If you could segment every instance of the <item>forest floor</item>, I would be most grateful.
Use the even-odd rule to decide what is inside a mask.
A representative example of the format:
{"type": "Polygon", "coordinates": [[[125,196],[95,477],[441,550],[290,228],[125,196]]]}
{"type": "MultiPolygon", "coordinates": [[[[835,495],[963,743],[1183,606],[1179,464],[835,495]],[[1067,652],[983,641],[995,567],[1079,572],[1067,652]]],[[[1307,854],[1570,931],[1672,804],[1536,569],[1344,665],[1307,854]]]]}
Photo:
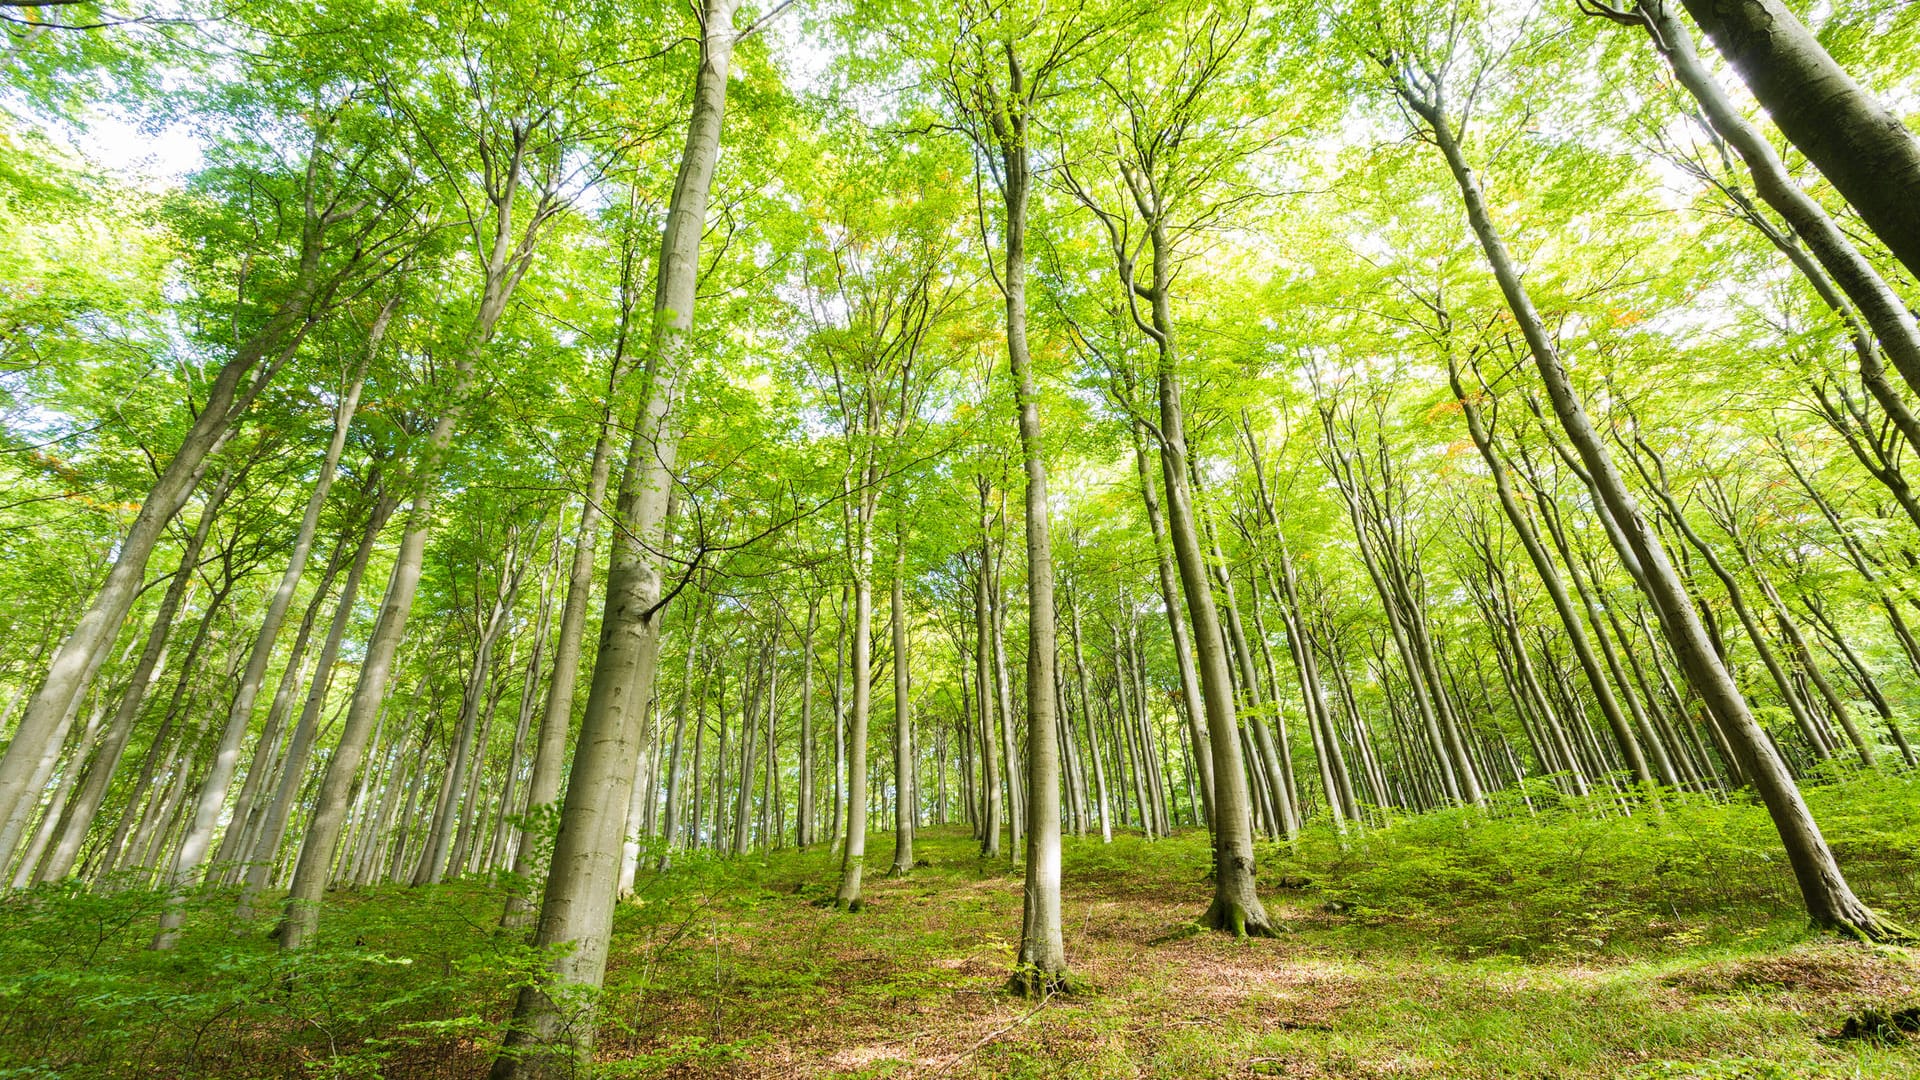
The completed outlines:
{"type": "MultiPolygon", "coordinates": [[[[1920,1008],[1920,960],[1911,952],[1852,944],[1809,932],[1766,814],[1750,803],[1671,798],[1665,813],[1603,814],[1571,806],[1533,817],[1519,804],[1411,817],[1346,838],[1314,828],[1293,845],[1260,844],[1260,888],[1281,935],[1244,941],[1197,929],[1210,894],[1205,834],[1190,830],[1168,840],[1066,838],[1065,949],[1083,991],[1034,1003],[1006,993],[1020,923],[1021,875],[1005,858],[984,860],[962,826],[922,830],[911,875],[889,879],[891,835],[870,836],[865,910],[853,915],[830,908],[839,860],[823,847],[730,859],[682,855],[668,872],[645,871],[617,915],[596,1077],[945,1077],[1692,1078],[1920,1077],[1920,1036],[1871,1019],[1920,1008]]],[[[483,1076],[516,984],[540,963],[519,936],[497,930],[503,883],[478,877],[427,889],[390,887],[330,894],[318,943],[297,955],[280,954],[263,934],[272,914],[236,927],[230,893],[200,895],[179,950],[148,952],[159,894],[64,887],[0,897],[0,1077],[455,1078],[483,1076]]],[[[1855,890],[1887,915],[1920,926],[1920,777],[1854,779],[1807,790],[1855,890]]]]}
{"type": "MultiPolygon", "coordinates": [[[[1469,896],[1454,910],[1441,897],[1420,915],[1356,914],[1279,857],[1267,859],[1265,898],[1284,933],[1267,941],[1198,932],[1193,919],[1207,907],[1204,836],[1069,841],[1064,906],[1067,955],[1086,992],[1033,1004],[1003,991],[1018,941],[1022,881],[998,860],[983,860],[963,830],[941,829],[919,836],[915,853],[926,863],[907,878],[867,877],[867,909],[852,916],[821,906],[833,893],[833,860],[822,854],[777,853],[758,866],[756,894],[706,897],[709,916],[684,925],[634,919],[616,939],[614,978],[630,981],[630,1026],[602,1049],[636,1071],[677,1076],[1170,1077],[1886,1077],[1920,1076],[1920,1037],[1837,1038],[1851,1017],[1920,1005],[1920,967],[1910,955],[1822,939],[1789,913],[1710,935],[1672,912],[1562,911],[1560,927],[1538,942],[1490,941],[1469,896]],[[1647,924],[1621,935],[1609,924],[1626,920],[1647,924]]],[[[874,836],[875,863],[887,865],[891,837],[874,836]]]]}

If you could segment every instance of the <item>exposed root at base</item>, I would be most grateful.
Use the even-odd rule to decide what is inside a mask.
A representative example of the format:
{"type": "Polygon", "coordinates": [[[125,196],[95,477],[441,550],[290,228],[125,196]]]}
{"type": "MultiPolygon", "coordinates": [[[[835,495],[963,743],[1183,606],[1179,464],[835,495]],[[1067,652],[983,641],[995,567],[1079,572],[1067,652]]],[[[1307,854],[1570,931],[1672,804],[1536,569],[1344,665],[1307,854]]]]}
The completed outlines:
{"type": "Polygon", "coordinates": [[[1008,992],[1027,999],[1043,1001],[1049,997],[1077,995],[1084,991],[1085,986],[1065,971],[1044,971],[1031,965],[1024,965],[1013,972],[1006,985],[1008,992]]]}
{"type": "Polygon", "coordinates": [[[1815,919],[1812,924],[1817,928],[1864,944],[1892,946],[1912,946],[1920,943],[1920,939],[1914,932],[1899,924],[1868,911],[1863,919],[1850,921],[1838,919],[1815,919]]]}
{"type": "Polygon", "coordinates": [[[1240,905],[1224,903],[1216,900],[1199,922],[1209,929],[1231,933],[1238,938],[1254,937],[1271,938],[1279,936],[1280,930],[1265,917],[1264,913],[1253,915],[1240,905]]]}

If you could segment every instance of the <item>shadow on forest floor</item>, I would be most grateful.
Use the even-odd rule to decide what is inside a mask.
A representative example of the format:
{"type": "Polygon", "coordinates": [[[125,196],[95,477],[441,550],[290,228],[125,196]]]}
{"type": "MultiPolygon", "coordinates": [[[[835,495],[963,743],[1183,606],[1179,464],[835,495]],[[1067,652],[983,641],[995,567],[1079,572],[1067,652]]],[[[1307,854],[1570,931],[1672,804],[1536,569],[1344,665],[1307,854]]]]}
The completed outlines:
{"type": "MultiPolygon", "coordinates": [[[[1578,806],[1531,818],[1523,805],[1403,818],[1347,838],[1312,829],[1293,845],[1260,845],[1261,893],[1285,933],[1272,940],[1235,940],[1194,927],[1210,896],[1205,835],[1191,830],[1168,840],[1067,838],[1064,913],[1068,959],[1090,993],[1033,1004],[1005,993],[1019,932],[1021,877],[1007,859],[982,860],[963,826],[924,830],[916,849],[928,863],[903,880],[884,878],[892,837],[870,836],[866,910],[852,915],[830,909],[839,860],[823,848],[730,859],[680,855],[670,871],[644,874],[618,912],[597,1075],[624,1077],[950,1077],[1693,1078],[1914,1077],[1919,1070],[1920,961],[1904,951],[1868,948],[1810,934],[1766,815],[1750,804],[1671,799],[1664,813],[1600,816],[1578,806]]],[[[235,926],[228,892],[203,893],[176,953],[144,951],[161,896],[45,888],[0,899],[0,1077],[367,1077],[407,1080],[482,1076],[514,985],[539,962],[517,937],[496,931],[502,883],[471,878],[428,889],[384,888],[330,895],[319,944],[294,958],[280,957],[257,925],[235,926]]],[[[1910,926],[1920,922],[1920,778],[1868,778],[1808,790],[1857,892],[1910,926]]]]}
{"type": "MultiPolygon", "coordinates": [[[[1622,893],[1577,910],[1549,910],[1559,886],[1548,880],[1529,890],[1520,872],[1482,893],[1466,888],[1391,907],[1310,883],[1317,873],[1365,856],[1321,837],[1292,859],[1275,846],[1262,851],[1263,895],[1286,932],[1275,940],[1239,940],[1191,930],[1208,899],[1204,837],[1068,841],[1064,913],[1068,958],[1093,993],[1034,1005],[1003,992],[1017,943],[1022,888],[1016,871],[981,859],[960,830],[935,830],[915,847],[932,864],[904,880],[868,878],[868,910],[845,916],[809,902],[832,891],[834,860],[826,853],[780,853],[755,862],[757,896],[720,899],[695,940],[658,948],[661,923],[632,911],[616,944],[616,975],[630,1030],[603,1045],[638,1075],[688,1076],[1613,1077],[1910,1077],[1920,1072],[1920,1038],[1836,1039],[1849,1017],[1920,1002],[1920,963],[1902,952],[1849,945],[1807,933],[1788,901],[1730,903],[1723,919],[1697,912],[1700,899],[1675,892],[1665,911],[1643,910],[1622,893]]],[[[1902,910],[1917,898],[1905,887],[1874,898],[1902,910]]],[[[1388,844],[1374,859],[1407,853],[1404,837],[1388,844]]],[[[885,854],[891,838],[876,834],[868,850],[885,854]]]]}

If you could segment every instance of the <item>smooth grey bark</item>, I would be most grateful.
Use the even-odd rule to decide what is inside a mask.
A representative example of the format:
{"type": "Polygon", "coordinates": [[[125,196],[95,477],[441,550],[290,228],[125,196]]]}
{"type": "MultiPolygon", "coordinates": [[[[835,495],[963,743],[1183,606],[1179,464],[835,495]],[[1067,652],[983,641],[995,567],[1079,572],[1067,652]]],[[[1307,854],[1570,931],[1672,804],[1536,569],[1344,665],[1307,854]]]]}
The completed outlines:
{"type": "Polygon", "coordinates": [[[1151,320],[1140,323],[1157,344],[1159,359],[1156,375],[1163,489],[1166,495],[1169,534],[1195,638],[1197,666],[1202,689],[1215,778],[1214,825],[1215,896],[1204,919],[1208,925],[1240,935],[1268,935],[1274,930],[1256,892],[1250,797],[1245,762],[1241,752],[1227,647],[1215,606],[1187,480],[1188,454],[1169,295],[1173,264],[1163,221],[1155,213],[1149,216],[1152,231],[1151,320]]]}
{"type": "MultiPolygon", "coordinates": [[[[320,582],[304,612],[271,701],[262,733],[256,743],[232,816],[213,857],[214,870],[224,883],[235,883],[244,872],[238,861],[252,846],[267,805],[263,799],[278,775],[286,721],[291,713],[294,694],[306,684],[301,680],[318,615],[326,607],[334,582],[345,566],[360,528],[355,514],[338,536],[320,582]]],[[[368,490],[377,490],[379,471],[377,464],[368,477],[368,490]]]]}
{"type": "MultiPolygon", "coordinates": [[[[675,726],[667,766],[667,778],[663,833],[664,839],[660,868],[665,869],[669,864],[671,852],[682,845],[681,832],[687,780],[682,771],[683,743],[689,704],[696,675],[696,659],[699,654],[709,602],[702,596],[696,598],[689,628],[684,665],[675,711],[675,726]]],[[[696,754],[692,769],[696,788],[700,762],[696,754]]],[[[704,727],[704,699],[699,724],[704,727]]],[[[695,806],[699,806],[696,791],[695,806]]],[[[695,846],[690,841],[683,846],[695,846]]]]}
{"type": "Polygon", "coordinates": [[[1920,275],[1920,144],[1897,116],[1845,72],[1783,0],[1682,0],[1683,4],[1791,142],[1819,169],[1912,274],[1920,275]]]}
{"type": "Polygon", "coordinates": [[[515,216],[532,165],[531,124],[512,123],[505,143],[489,147],[499,153],[499,164],[484,173],[485,211],[468,222],[481,269],[481,295],[454,362],[447,401],[416,464],[414,499],[382,604],[334,754],[330,759],[295,867],[278,933],[282,949],[300,949],[317,926],[319,910],[371,727],[385,698],[395,653],[402,642],[419,581],[434,505],[454,431],[465,414],[479,361],[516,289],[532,263],[539,240],[560,209],[553,163],[544,163],[546,187],[533,191],[535,203],[522,221],[515,216]]]}
{"type": "MultiPolygon", "coordinates": [[[[1616,21],[1643,27],[1678,79],[1699,104],[1707,126],[1746,162],[1757,192],[1785,221],[1795,235],[1788,237],[1768,228],[1769,238],[1793,259],[1801,242],[1852,304],[1838,303],[1816,273],[1809,273],[1826,302],[1856,331],[1863,318],[1911,389],[1920,391],[1920,330],[1907,306],[1825,210],[1795,182],[1769,140],[1737,108],[1697,54],[1690,30],[1666,0],[1639,0],[1631,10],[1597,6],[1590,8],[1616,21]]],[[[1797,111],[1850,104],[1878,112],[1876,119],[1852,137],[1888,135],[1888,146],[1905,157],[1891,167],[1909,169],[1903,180],[1896,170],[1865,178],[1876,192],[1888,184],[1907,186],[1900,201],[1876,206],[1878,213],[1897,212],[1909,246],[1895,251],[1913,271],[1920,251],[1920,211],[1909,203],[1920,196],[1920,145],[1898,120],[1850,82],[1788,10],[1776,0],[1694,0],[1687,7],[1711,8],[1714,14],[1703,22],[1758,95],[1765,84],[1781,97],[1763,101],[1771,114],[1779,104],[1797,111]],[[1797,64],[1812,65],[1791,77],[1811,81],[1793,92],[1766,80],[1797,64]],[[1794,95],[1814,84],[1832,96],[1820,103],[1801,101],[1794,95]],[[1751,38],[1762,24],[1781,39],[1762,43],[1751,38]],[[1728,51],[1729,45],[1744,52],[1745,60],[1728,51]],[[1749,66],[1763,73],[1757,86],[1749,66]]],[[[1874,349],[1857,345],[1863,378],[1878,399],[1890,396],[1874,349]]],[[[1788,130],[1787,120],[1774,116],[1797,146],[1805,133],[1831,139],[1841,134],[1821,123],[1796,118],[1800,131],[1788,130]]],[[[1909,440],[1920,446],[1920,427],[1896,391],[1892,408],[1909,440]]],[[[1857,146],[1838,158],[1852,168],[1857,146]]],[[[1851,202],[1854,197],[1835,176],[1828,176],[1851,202]]],[[[1801,147],[1824,173],[1828,163],[1801,147]]],[[[1751,221],[1759,216],[1743,206],[1751,221]]],[[[1855,203],[1865,217],[1868,207],[1855,203]]]]}
{"type": "Polygon", "coordinates": [[[1002,793],[1002,773],[1003,769],[993,684],[992,659],[993,641],[990,608],[991,577],[989,487],[985,476],[976,479],[980,504],[978,565],[973,588],[975,623],[975,685],[979,706],[984,813],[981,829],[982,857],[997,857],[1000,853],[1003,808],[1002,793]]]}
{"type": "Polygon", "coordinates": [[[278,785],[265,810],[257,834],[245,856],[247,864],[239,910],[242,920],[250,917],[253,900],[264,890],[280,851],[294,803],[306,779],[306,767],[318,729],[320,716],[331,688],[332,675],[346,631],[352,622],[359,589],[377,539],[398,503],[389,494],[382,492],[376,494],[363,532],[340,591],[327,636],[316,662],[302,709],[291,734],[278,785]]]}
{"type": "Polygon", "coordinates": [[[434,498],[439,481],[440,461],[463,409],[472,371],[470,363],[457,372],[453,403],[441,416],[415,473],[416,490],[390,577],[335,750],[325,770],[300,849],[276,934],[283,950],[302,949],[318,927],[320,902],[329,883],[334,855],[371,729],[382,705],[421,576],[426,542],[432,523],[434,498]]]}
{"type": "MultiPolygon", "coordinates": [[[[808,593],[808,615],[802,637],[801,703],[797,771],[796,844],[804,849],[817,841],[814,832],[815,775],[813,718],[815,643],[819,614],[819,596],[815,593],[808,593]]],[[[676,727],[673,756],[676,769],[679,755],[679,731],[676,727]]],[[[671,784],[669,790],[669,804],[673,801],[671,784]]],[[[684,687],[681,703],[684,711],[684,687]]]]}
{"type": "Polygon", "coordinates": [[[993,575],[990,597],[991,611],[993,675],[997,703],[998,737],[1002,760],[1002,774],[1005,784],[1005,806],[1009,832],[1008,858],[1017,861],[1020,857],[1025,819],[1024,786],[1020,779],[1022,771],[1016,740],[1014,705],[1005,639],[1006,608],[997,566],[993,575]]]}
{"type": "Polygon", "coordinates": [[[895,785],[894,811],[894,848],[889,874],[898,877],[910,874],[914,864],[913,844],[916,819],[916,753],[914,741],[905,583],[907,556],[905,524],[902,518],[896,538],[896,553],[890,600],[894,687],[894,731],[893,746],[895,785]]]}
{"type": "Polygon", "coordinates": [[[1658,534],[1649,527],[1580,400],[1550,336],[1485,205],[1480,189],[1447,117],[1441,88],[1436,82],[1414,83],[1409,73],[1395,72],[1396,91],[1422,121],[1441,151],[1461,193],[1468,220],[1532,355],[1555,413],[1626,544],[1619,550],[1639,568],[1649,601],[1659,610],[1673,649],[1694,688],[1722,726],[1736,756],[1764,802],[1781,837],[1813,924],[1871,940],[1906,939],[1907,932],[1872,913],[1852,892],[1799,791],[1714,648],[1658,534]]]}
{"type": "Polygon", "coordinates": [[[1832,748],[1815,722],[1808,705],[1770,642],[1763,626],[1746,601],[1745,590],[1720,559],[1712,546],[1694,528],[1667,484],[1664,463],[1644,440],[1635,439],[1640,454],[1653,461],[1654,471],[1649,473],[1636,455],[1634,462],[1648,488],[1664,509],[1667,520],[1684,541],[1698,551],[1710,570],[1721,583],[1729,602],[1755,651],[1768,671],[1789,711],[1817,757],[1824,760],[1831,756],[1832,748]]]}
{"type": "Polygon", "coordinates": [[[522,684],[513,740],[510,747],[487,866],[500,868],[508,863],[512,841],[509,817],[518,812],[518,782],[521,774],[545,655],[544,651],[550,635],[554,584],[565,534],[564,515],[556,523],[548,562],[542,573],[532,645],[522,684]]]}
{"type": "Polygon", "coordinates": [[[64,752],[67,763],[27,847],[21,854],[11,882],[12,889],[23,889],[32,883],[43,856],[66,822],[66,808],[92,750],[98,733],[107,713],[107,704],[95,688],[95,703],[79,733],[70,738],[71,749],[64,752]]]}
{"type": "MultiPolygon", "coordinates": [[[[475,653],[464,684],[456,734],[450,749],[447,769],[421,861],[411,883],[416,886],[438,883],[447,871],[449,850],[454,851],[453,872],[459,873],[465,860],[459,857],[466,844],[455,842],[453,835],[456,816],[461,806],[461,788],[469,785],[469,774],[475,772],[486,745],[482,713],[492,716],[492,700],[482,701],[493,672],[492,653],[511,613],[529,562],[520,552],[517,544],[509,540],[499,591],[485,621],[479,625],[475,653]]],[[[463,841],[471,830],[471,813],[459,824],[463,841]]]]}
{"type": "Polygon", "coordinates": [[[1132,426],[1135,466],[1144,507],[1154,544],[1156,571],[1164,612],[1169,626],[1189,731],[1208,827],[1213,820],[1213,763],[1204,725],[1204,707],[1185,622],[1182,618],[1180,596],[1159,499],[1154,483],[1143,423],[1137,420],[1132,426]]]}
{"type": "MultiPolygon", "coordinates": [[[[603,503],[610,478],[613,451],[611,413],[614,397],[611,393],[594,448],[588,486],[575,535],[566,595],[527,788],[525,818],[532,826],[555,809],[572,718],[588,604],[591,597],[603,503]]],[[[534,908],[526,890],[542,862],[544,835],[531,827],[521,828],[511,872],[524,885],[509,891],[501,926],[520,929],[532,923],[534,908]]],[[[617,381],[620,372],[616,364],[613,377],[617,381]]]]}
{"type": "Polygon", "coordinates": [[[620,485],[620,529],[610,561],[600,643],[534,942],[539,948],[559,947],[547,980],[521,988],[503,1045],[490,1073],[494,1080],[521,1080],[569,1075],[590,1052],[596,1027],[592,997],[604,978],[626,809],[659,647],[660,618],[666,599],[659,559],[653,553],[664,538],[678,445],[678,419],[674,414],[690,349],[699,271],[699,253],[714,170],[718,158],[733,47],[746,33],[733,27],[735,0],[704,0],[700,13],[700,48],[686,142],[662,237],[651,334],[643,372],[641,402],[620,485]]]}
{"type": "MultiPolygon", "coordinates": [[[[1098,804],[1097,808],[1103,844],[1112,842],[1112,831],[1108,785],[1102,756],[1099,752],[1097,731],[1089,699],[1077,593],[1069,592],[1070,626],[1075,680],[1080,706],[1088,737],[1089,751],[1092,758],[1098,804]]],[[[1206,797],[1208,809],[1207,825],[1211,829],[1211,772],[1208,776],[1209,788],[1206,797]]]]}
{"type": "Polygon", "coordinates": [[[153,789],[156,779],[165,782],[183,750],[182,742],[195,743],[207,723],[203,718],[192,737],[184,741],[174,736],[176,723],[191,711],[192,685],[200,673],[199,661],[216,618],[235,582],[231,576],[223,576],[212,592],[184,656],[179,677],[175,679],[172,694],[133,783],[115,829],[101,851],[95,878],[97,888],[107,886],[124,855],[134,855],[134,867],[143,871],[149,868],[143,860],[146,839],[150,839],[155,811],[169,796],[170,790],[153,789]],[[152,791],[152,797],[144,813],[137,816],[134,811],[152,791]]]}
{"type": "MultiPolygon", "coordinates": [[[[354,238],[353,253],[344,263],[327,269],[321,265],[330,246],[328,232],[366,209],[368,204],[328,201],[318,178],[327,131],[324,123],[308,152],[298,252],[289,290],[260,328],[240,344],[215,375],[186,435],[159,475],[117,548],[113,567],[66,639],[61,643],[0,760],[0,822],[11,821],[21,802],[37,794],[36,767],[57,730],[69,722],[77,699],[86,691],[140,591],[146,565],[167,527],[196,489],[209,461],[236,431],[236,423],[293,354],[338,287],[380,250],[361,229],[354,238]]],[[[0,837],[0,863],[11,857],[16,838],[0,837]]]]}
{"type": "Polygon", "coordinates": [[[1300,818],[1291,784],[1273,736],[1265,721],[1269,708],[1242,620],[1231,573],[1208,515],[1203,510],[1201,514],[1202,528],[1212,557],[1209,565],[1219,590],[1217,595],[1226,618],[1225,626],[1229,648],[1237,665],[1241,690],[1247,697],[1246,724],[1279,834],[1288,841],[1296,837],[1300,827],[1300,818]]]}
{"type": "Polygon", "coordinates": [[[1011,40],[1003,46],[1006,82],[986,83],[989,100],[1006,107],[989,107],[984,118],[1000,165],[996,175],[1003,201],[1003,260],[999,283],[1003,292],[1008,356],[1014,387],[1026,487],[1024,508],[1028,571],[1027,770],[1024,805],[1027,840],[1021,944],[1012,988],[1030,997],[1042,997],[1064,987],[1066,968],[1061,918],[1060,760],[1057,733],[1054,663],[1056,626],[1045,451],[1027,337],[1026,248],[1031,181],[1030,110],[1048,71],[1026,72],[1011,40]]]}
{"type": "Polygon", "coordinates": [[[840,599],[837,605],[835,659],[835,667],[830,699],[834,718],[834,765],[833,804],[830,842],[836,844],[844,843],[846,780],[846,705],[844,690],[848,631],[849,627],[848,612],[850,586],[843,586],[840,599]]]}
{"type": "MultiPolygon", "coordinates": [[[[177,892],[190,886],[209,850],[239,758],[256,699],[282,625],[310,555],[321,512],[328,497],[365,382],[366,375],[400,302],[397,294],[379,309],[369,329],[365,354],[336,408],[335,425],[314,487],[304,511],[286,567],[270,599],[206,774],[203,778],[171,872],[171,885],[177,892]]],[[[161,917],[160,930],[149,946],[157,951],[173,948],[184,916],[184,896],[176,895],[161,917]]]]}
{"type": "Polygon", "coordinates": [[[734,790],[733,837],[731,852],[737,855],[747,853],[752,835],[753,781],[757,761],[758,733],[756,718],[763,700],[768,697],[768,679],[772,664],[772,645],[771,641],[758,650],[758,657],[752,676],[742,683],[741,733],[737,774],[739,778],[734,790]]]}
{"type": "Polygon", "coordinates": [[[174,619],[186,596],[217,511],[232,486],[224,482],[211,491],[208,502],[181,553],[180,561],[160,602],[140,656],[77,794],[73,797],[67,823],[37,878],[42,881],[62,880],[71,871],[121,759],[145,697],[159,677],[174,619]]]}
{"type": "Polygon", "coordinates": [[[1636,783],[1651,788],[1655,781],[1639,742],[1596,655],[1581,615],[1577,612],[1562,577],[1529,518],[1519,504],[1505,462],[1494,445],[1492,430],[1479,402],[1469,394],[1461,377],[1459,360],[1447,349],[1449,383],[1461,407],[1472,439],[1493,480],[1500,505],[1542,583],[1567,634],[1567,640],[1636,783]]]}
{"type": "Polygon", "coordinates": [[[861,887],[868,826],[868,730],[871,705],[872,568],[873,552],[870,511],[864,511],[856,533],[853,572],[853,611],[850,652],[851,695],[848,734],[846,840],[843,848],[841,878],[835,894],[836,906],[855,912],[865,907],[861,887]]]}

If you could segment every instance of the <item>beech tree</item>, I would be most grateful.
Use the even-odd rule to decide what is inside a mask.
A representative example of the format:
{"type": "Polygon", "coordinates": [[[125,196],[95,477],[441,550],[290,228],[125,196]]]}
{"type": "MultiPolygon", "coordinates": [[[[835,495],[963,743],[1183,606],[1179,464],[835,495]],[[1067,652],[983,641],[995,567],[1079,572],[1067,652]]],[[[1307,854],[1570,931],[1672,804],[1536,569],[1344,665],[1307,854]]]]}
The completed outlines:
{"type": "Polygon", "coordinates": [[[627,949],[724,945],[718,901],[641,947],[626,930],[719,881],[782,883],[754,905],[856,939],[963,874],[1006,927],[1006,1011],[1078,994],[1067,951],[1098,946],[1080,913],[1112,860],[1183,866],[1196,926],[1256,939],[1277,935],[1306,885],[1437,832],[1543,838],[1569,822],[1659,839],[1694,821],[1747,819],[1815,928],[1870,942],[1906,941],[1875,863],[1840,838],[1911,779],[1920,684],[1920,332],[1914,321],[1912,16],[1867,4],[1790,10],[1773,0],[1261,5],[1242,1],[634,5],[0,3],[0,556],[0,884],[23,912],[134,911],[135,945],[173,951],[142,995],[189,971],[271,972],[293,1004],[388,956],[359,930],[371,911],[483,927],[499,984],[452,1031],[501,1078],[592,1070],[627,949]],[[174,176],[107,159],[123,116],[180,159],[174,176]]]}

